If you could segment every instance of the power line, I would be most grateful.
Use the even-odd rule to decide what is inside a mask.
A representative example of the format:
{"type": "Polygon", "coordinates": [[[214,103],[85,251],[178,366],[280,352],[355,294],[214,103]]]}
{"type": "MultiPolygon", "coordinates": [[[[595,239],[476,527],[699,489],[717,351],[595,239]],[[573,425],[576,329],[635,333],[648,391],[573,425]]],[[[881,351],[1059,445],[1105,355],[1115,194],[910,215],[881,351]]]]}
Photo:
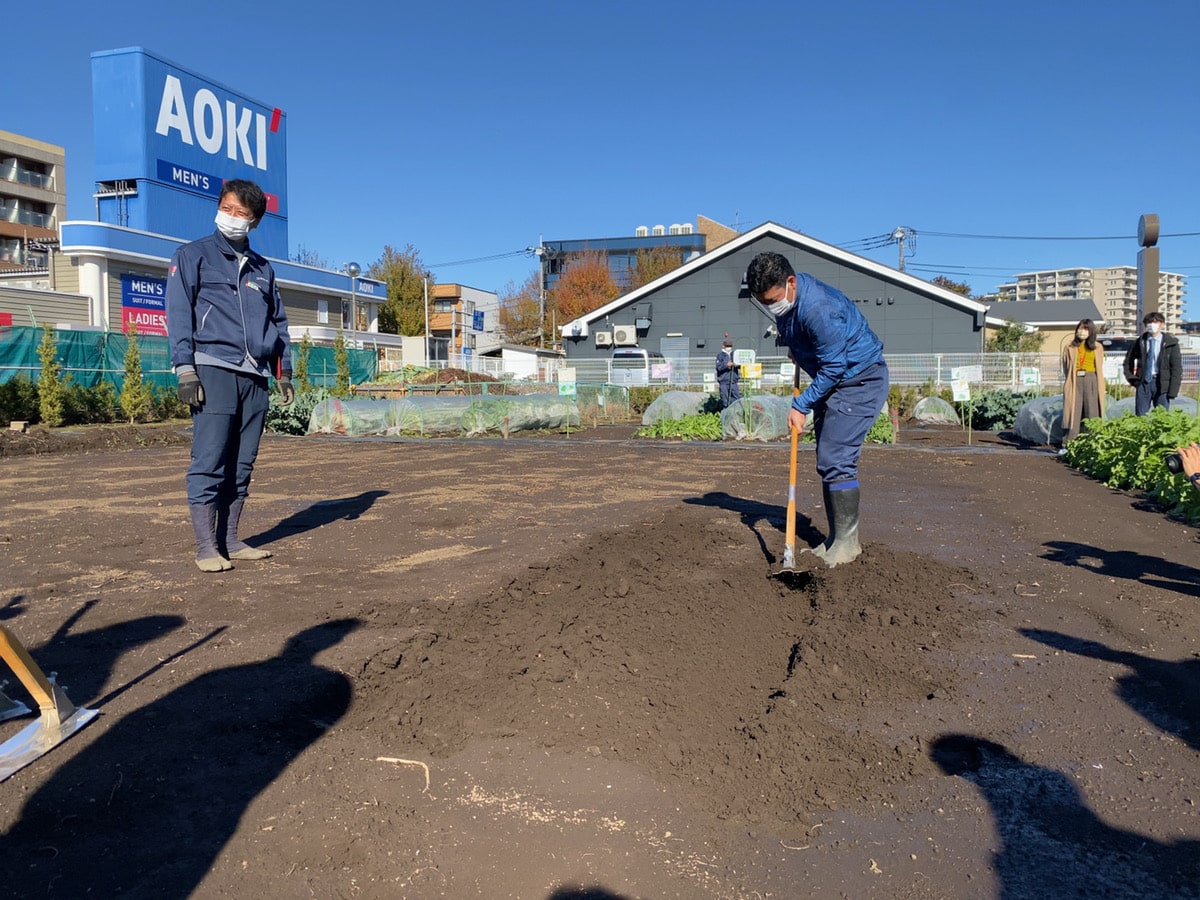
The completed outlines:
{"type": "Polygon", "coordinates": [[[492,261],[524,255],[532,255],[534,248],[522,248],[524,249],[482,257],[432,264],[427,267],[430,269],[436,269],[492,261]]]}
{"type": "MultiPolygon", "coordinates": [[[[1115,240],[1136,240],[1136,235],[1106,236],[1041,236],[995,235],[953,233],[918,230],[921,235],[954,238],[1001,240],[1045,241],[1092,241],[1115,240]]],[[[1185,233],[1173,233],[1159,235],[1160,239],[1170,237],[1189,237],[1200,236],[1200,232],[1189,232],[1185,233]]]]}

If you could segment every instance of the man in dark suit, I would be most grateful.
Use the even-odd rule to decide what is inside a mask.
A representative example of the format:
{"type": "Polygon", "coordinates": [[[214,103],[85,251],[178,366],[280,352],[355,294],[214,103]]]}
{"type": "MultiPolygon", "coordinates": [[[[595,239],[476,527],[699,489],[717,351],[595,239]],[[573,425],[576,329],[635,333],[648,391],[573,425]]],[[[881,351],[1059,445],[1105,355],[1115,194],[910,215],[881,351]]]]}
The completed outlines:
{"type": "Polygon", "coordinates": [[[1170,402],[1178,395],[1182,380],[1182,368],[1181,353],[1178,338],[1164,332],[1165,319],[1160,312],[1149,312],[1143,318],[1144,332],[1127,352],[1124,363],[1124,375],[1129,384],[1135,387],[1135,411],[1138,416],[1145,415],[1155,406],[1170,409],[1170,402]]]}

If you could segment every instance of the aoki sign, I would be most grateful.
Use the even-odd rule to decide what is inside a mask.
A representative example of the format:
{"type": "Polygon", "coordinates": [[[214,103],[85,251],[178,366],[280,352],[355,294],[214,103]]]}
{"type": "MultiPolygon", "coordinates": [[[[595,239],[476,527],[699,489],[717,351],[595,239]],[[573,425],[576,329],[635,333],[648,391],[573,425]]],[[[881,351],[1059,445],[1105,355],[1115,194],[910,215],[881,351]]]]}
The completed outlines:
{"type": "Polygon", "coordinates": [[[256,182],[268,196],[267,214],[252,238],[257,249],[269,256],[287,259],[286,221],[287,215],[286,116],[279,107],[263,103],[138,47],[92,53],[93,104],[98,192],[102,221],[190,240],[213,231],[214,200],[227,180],[246,179],[256,182]],[[137,190],[106,190],[107,186],[134,183],[137,190]]]}

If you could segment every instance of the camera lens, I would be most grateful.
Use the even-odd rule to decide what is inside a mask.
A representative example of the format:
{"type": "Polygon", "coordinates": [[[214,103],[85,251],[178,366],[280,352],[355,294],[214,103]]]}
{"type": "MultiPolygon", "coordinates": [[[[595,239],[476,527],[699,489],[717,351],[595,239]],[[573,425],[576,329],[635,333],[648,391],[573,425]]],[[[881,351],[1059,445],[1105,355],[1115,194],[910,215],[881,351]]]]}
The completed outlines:
{"type": "Polygon", "coordinates": [[[1179,453],[1171,453],[1166,455],[1164,459],[1167,469],[1173,474],[1180,474],[1183,470],[1183,462],[1179,453]]]}

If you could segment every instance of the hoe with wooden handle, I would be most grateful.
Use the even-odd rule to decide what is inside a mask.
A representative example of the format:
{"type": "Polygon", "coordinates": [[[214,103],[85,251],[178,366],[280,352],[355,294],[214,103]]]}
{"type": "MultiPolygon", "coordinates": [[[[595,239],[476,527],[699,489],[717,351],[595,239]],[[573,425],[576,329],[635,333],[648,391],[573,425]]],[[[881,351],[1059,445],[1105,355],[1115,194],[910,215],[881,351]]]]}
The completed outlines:
{"type": "MultiPolygon", "coordinates": [[[[789,485],[786,512],[785,546],[781,566],[770,575],[774,577],[786,578],[796,573],[795,564],[796,510],[796,490],[798,446],[800,434],[795,428],[789,428],[790,440],[789,485]]],[[[793,388],[793,398],[800,396],[799,383],[799,366],[796,365],[793,388]]]]}
{"type": "Polygon", "coordinates": [[[56,683],[54,675],[47,677],[32,659],[26,649],[5,626],[0,625],[0,656],[11,668],[40,707],[40,720],[27,726],[0,746],[0,781],[4,780],[23,767],[43,755],[86,725],[97,715],[97,711],[75,707],[62,688],[56,683]]]}

